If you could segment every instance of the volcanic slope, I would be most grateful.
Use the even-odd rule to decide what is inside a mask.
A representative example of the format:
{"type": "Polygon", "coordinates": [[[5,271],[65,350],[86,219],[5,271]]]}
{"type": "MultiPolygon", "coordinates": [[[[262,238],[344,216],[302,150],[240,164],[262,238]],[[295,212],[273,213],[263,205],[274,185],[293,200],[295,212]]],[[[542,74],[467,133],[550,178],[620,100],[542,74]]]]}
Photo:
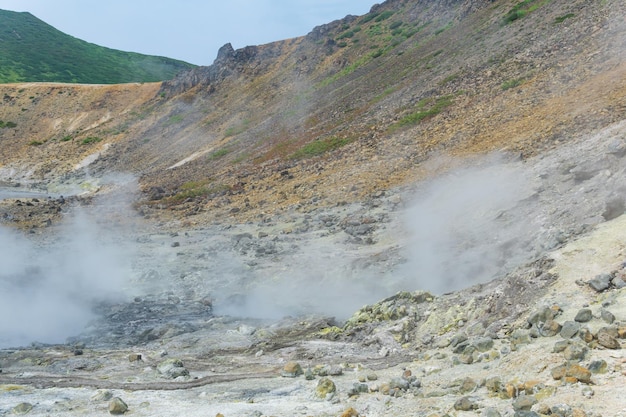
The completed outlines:
{"type": "Polygon", "coordinates": [[[160,85],[88,86],[31,84],[1,85],[3,100],[0,119],[16,126],[1,129],[3,178],[42,186],[61,177],[82,179],[86,163],[92,178],[113,170],[139,174],[142,188],[151,207],[177,207],[185,213],[236,213],[240,218],[299,205],[315,207],[360,199],[374,192],[419,179],[421,163],[434,154],[466,154],[505,150],[529,157],[623,118],[625,83],[623,7],[620,2],[554,1],[547,2],[473,1],[469,2],[389,1],[375,7],[366,16],[351,16],[314,29],[308,36],[235,50],[225,44],[213,65],[192,70],[160,85]]]}

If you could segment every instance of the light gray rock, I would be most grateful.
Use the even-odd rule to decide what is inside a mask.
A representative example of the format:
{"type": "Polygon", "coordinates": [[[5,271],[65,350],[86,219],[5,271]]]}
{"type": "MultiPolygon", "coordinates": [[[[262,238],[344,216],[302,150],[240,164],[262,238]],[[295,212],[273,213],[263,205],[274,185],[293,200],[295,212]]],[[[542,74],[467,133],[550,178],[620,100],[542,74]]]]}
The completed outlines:
{"type": "Polygon", "coordinates": [[[183,363],[180,359],[172,358],[164,361],[157,365],[157,371],[162,375],[168,378],[173,379],[180,377],[185,377],[189,376],[189,371],[184,367],[183,363]]]}
{"type": "Polygon", "coordinates": [[[581,327],[580,323],[573,321],[567,321],[563,323],[562,328],[560,332],[561,337],[565,339],[569,339],[573,337],[577,334],[581,327]]]}
{"type": "Polygon", "coordinates": [[[109,413],[113,415],[121,415],[125,414],[128,410],[128,406],[127,405],[122,399],[118,397],[114,397],[109,403],[108,408],[109,413]]]}

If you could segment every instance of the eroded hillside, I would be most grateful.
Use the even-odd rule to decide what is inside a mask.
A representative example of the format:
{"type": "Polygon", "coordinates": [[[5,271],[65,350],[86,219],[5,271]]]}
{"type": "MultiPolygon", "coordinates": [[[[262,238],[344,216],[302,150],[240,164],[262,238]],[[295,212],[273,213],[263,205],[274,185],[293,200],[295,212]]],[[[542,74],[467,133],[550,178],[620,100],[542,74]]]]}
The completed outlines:
{"type": "Polygon", "coordinates": [[[626,73],[623,7],[619,1],[475,1],[388,1],[359,17],[353,16],[316,28],[305,37],[235,50],[225,44],[212,66],[194,69],[162,85],[83,86],[30,84],[0,86],[3,99],[0,120],[16,124],[0,130],[2,180],[46,187],[60,182],[79,183],[113,172],[128,172],[139,175],[147,210],[175,207],[187,215],[235,215],[245,218],[273,210],[299,209],[356,201],[375,192],[412,181],[424,174],[420,164],[434,154],[472,154],[504,149],[528,157],[622,119],[626,110],[626,73]]]}

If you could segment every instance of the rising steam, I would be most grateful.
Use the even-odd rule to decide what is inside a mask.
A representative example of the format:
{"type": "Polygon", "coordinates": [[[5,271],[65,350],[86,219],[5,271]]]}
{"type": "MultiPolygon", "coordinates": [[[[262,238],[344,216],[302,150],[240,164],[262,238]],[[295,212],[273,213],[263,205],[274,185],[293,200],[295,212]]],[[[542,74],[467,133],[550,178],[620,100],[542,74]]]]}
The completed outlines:
{"type": "MultiPolygon", "coordinates": [[[[116,222],[111,203],[100,207],[97,203],[92,207],[75,209],[63,222],[52,235],[45,238],[27,235],[1,226],[0,231],[0,263],[3,267],[0,271],[0,347],[13,347],[26,345],[33,342],[52,343],[64,343],[69,336],[78,334],[94,316],[92,310],[95,303],[119,297],[130,270],[131,248],[124,244],[118,236],[119,229],[110,222],[116,222]]],[[[125,210],[119,195],[111,200],[116,206],[115,210],[125,210]]]]}

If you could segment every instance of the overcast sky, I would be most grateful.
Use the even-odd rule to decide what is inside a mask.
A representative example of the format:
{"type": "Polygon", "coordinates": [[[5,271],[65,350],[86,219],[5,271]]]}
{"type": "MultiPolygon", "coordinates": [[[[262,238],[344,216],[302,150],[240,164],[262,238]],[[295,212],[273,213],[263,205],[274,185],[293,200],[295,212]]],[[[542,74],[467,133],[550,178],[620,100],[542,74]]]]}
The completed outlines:
{"type": "Polygon", "coordinates": [[[371,0],[53,0],[0,0],[0,10],[27,11],[63,32],[86,41],[111,48],[179,59],[198,65],[209,65],[215,59],[218,49],[228,41],[235,49],[305,35],[318,25],[342,18],[348,14],[359,15],[365,14],[377,1],[371,0]]]}

